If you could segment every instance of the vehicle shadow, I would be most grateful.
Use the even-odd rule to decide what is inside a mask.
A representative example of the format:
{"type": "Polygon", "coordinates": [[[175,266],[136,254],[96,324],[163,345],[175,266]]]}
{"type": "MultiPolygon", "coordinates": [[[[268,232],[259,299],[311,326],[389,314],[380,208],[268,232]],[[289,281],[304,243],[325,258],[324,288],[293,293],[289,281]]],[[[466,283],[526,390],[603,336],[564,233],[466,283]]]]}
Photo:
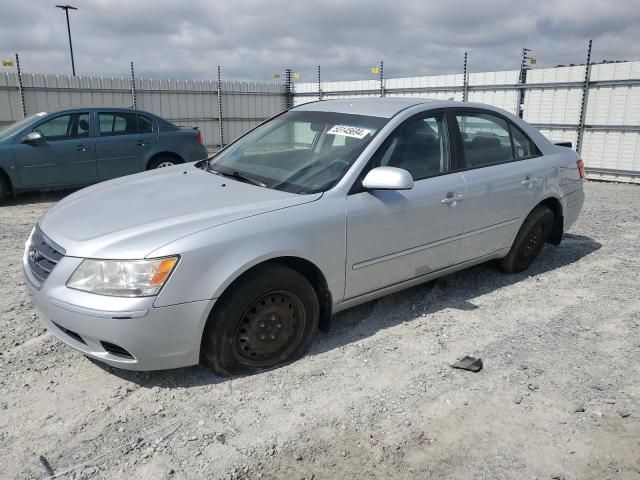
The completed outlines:
{"type": "MultiPolygon", "coordinates": [[[[472,310],[479,308],[473,302],[474,298],[501,289],[530,277],[534,277],[574,263],[601,248],[601,244],[586,236],[566,234],[560,246],[547,245],[539,257],[526,272],[511,275],[502,273],[493,262],[488,262],[355,307],[335,315],[332,329],[329,333],[317,335],[312,344],[308,355],[318,355],[373,335],[379,331],[397,324],[414,319],[422,313],[428,315],[446,308],[472,310]],[[377,315],[377,309],[382,302],[388,312],[390,304],[394,310],[392,315],[377,315]]],[[[94,361],[97,366],[121,378],[149,388],[154,386],[167,387],[191,387],[223,383],[234,378],[218,376],[201,366],[162,371],[144,372],[134,372],[117,369],[94,361]]]]}
{"type": "Polygon", "coordinates": [[[35,204],[46,203],[54,203],[59,201],[68,195],[78,190],[79,189],[64,189],[62,190],[38,191],[22,193],[14,197],[10,197],[1,203],[0,204],[0,208],[4,207],[35,204]]]}
{"type": "Polygon", "coordinates": [[[425,312],[424,320],[428,321],[429,315],[448,308],[468,311],[480,308],[473,303],[474,299],[517,283],[531,277],[535,277],[579,261],[602,247],[600,243],[586,236],[570,234],[566,234],[560,246],[546,245],[540,255],[526,271],[516,274],[506,274],[500,270],[495,262],[487,262],[381,298],[339,313],[334,316],[332,329],[329,334],[319,335],[311,346],[309,353],[314,356],[373,335],[378,331],[403,322],[413,320],[425,312]],[[384,308],[384,314],[378,311],[379,307],[384,308]],[[393,310],[393,314],[389,315],[389,305],[393,310]]]}

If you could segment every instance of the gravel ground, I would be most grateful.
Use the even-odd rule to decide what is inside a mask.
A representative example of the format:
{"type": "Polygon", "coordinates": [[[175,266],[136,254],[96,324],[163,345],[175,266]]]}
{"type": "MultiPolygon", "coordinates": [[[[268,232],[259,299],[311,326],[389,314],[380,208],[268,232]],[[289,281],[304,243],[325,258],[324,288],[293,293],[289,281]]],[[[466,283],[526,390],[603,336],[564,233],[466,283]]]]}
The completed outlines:
{"type": "Polygon", "coordinates": [[[64,346],[44,330],[28,300],[20,268],[23,243],[32,225],[62,194],[27,195],[0,210],[0,251],[6,264],[0,288],[0,478],[39,479],[49,476],[39,457],[44,456],[57,474],[77,466],[65,479],[315,478],[558,479],[640,479],[640,299],[638,293],[640,229],[640,187],[588,182],[586,207],[580,220],[559,247],[548,246],[527,273],[508,276],[487,264],[354,308],[337,316],[332,333],[318,334],[307,357],[286,367],[253,376],[223,379],[200,367],[150,373],[124,372],[101,366],[64,346]],[[481,356],[485,367],[479,374],[452,369],[449,365],[466,354],[481,356]]]}

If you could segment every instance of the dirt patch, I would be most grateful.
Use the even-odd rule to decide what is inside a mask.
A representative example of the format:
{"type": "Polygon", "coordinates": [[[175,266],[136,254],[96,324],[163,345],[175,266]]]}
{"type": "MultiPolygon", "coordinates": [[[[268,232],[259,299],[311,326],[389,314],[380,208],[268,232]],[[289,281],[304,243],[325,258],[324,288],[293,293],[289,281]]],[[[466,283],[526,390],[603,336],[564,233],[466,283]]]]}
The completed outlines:
{"type": "Polygon", "coordinates": [[[640,187],[589,182],[586,186],[587,199],[582,218],[559,247],[548,246],[527,273],[505,276],[488,263],[338,314],[333,332],[318,335],[308,355],[292,365],[258,375],[229,379],[220,378],[200,367],[152,373],[123,372],[99,365],[61,344],[43,329],[27,297],[21,270],[22,246],[33,224],[62,194],[30,195],[0,209],[0,252],[6,264],[0,280],[0,453],[3,478],[36,479],[48,477],[38,456],[44,455],[56,473],[84,463],[65,477],[78,479],[303,478],[491,478],[640,479],[640,298],[638,291],[640,228],[640,187]],[[449,365],[465,355],[481,356],[485,368],[479,373],[451,369],[449,365]]]}

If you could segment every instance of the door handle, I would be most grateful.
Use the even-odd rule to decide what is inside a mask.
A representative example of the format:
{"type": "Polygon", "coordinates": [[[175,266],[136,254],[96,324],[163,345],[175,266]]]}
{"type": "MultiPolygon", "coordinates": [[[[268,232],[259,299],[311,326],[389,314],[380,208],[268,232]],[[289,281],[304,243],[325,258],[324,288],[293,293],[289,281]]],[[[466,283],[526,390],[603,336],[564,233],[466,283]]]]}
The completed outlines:
{"type": "Polygon", "coordinates": [[[137,143],[138,146],[144,146],[147,144],[143,141],[145,140],[138,140],[137,143]]]}
{"type": "Polygon", "coordinates": [[[79,151],[84,152],[88,150],[89,150],[90,146],[88,145],[84,145],[80,144],[82,145],[77,145],[76,148],[79,151]]]}
{"type": "Polygon", "coordinates": [[[441,199],[441,203],[449,205],[453,207],[457,206],[457,202],[463,199],[463,195],[461,194],[455,194],[455,192],[448,192],[445,198],[441,199]]]}
{"type": "Polygon", "coordinates": [[[521,181],[521,184],[528,187],[537,183],[538,182],[538,178],[527,175],[524,180],[521,181]]]}

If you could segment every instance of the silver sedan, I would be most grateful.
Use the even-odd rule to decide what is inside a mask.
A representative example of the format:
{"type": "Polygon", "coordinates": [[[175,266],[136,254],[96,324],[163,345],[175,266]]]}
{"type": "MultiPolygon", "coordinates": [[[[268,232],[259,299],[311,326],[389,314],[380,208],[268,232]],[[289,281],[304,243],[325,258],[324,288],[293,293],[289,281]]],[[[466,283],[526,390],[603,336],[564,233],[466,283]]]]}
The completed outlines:
{"type": "Polygon", "coordinates": [[[39,221],[27,242],[23,262],[27,284],[44,323],[57,338],[88,356],[124,369],[149,370],[187,366],[203,362],[221,375],[249,373],[290,362],[303,355],[317,330],[329,330],[333,313],[482,262],[496,260],[506,273],[526,270],[547,242],[560,244],[564,231],[576,221],[583,205],[584,164],[570,148],[553,144],[527,123],[500,109],[479,104],[392,98],[326,101],[306,104],[280,114],[241,137],[211,159],[120,178],[78,191],[58,203],[39,221]]]}

